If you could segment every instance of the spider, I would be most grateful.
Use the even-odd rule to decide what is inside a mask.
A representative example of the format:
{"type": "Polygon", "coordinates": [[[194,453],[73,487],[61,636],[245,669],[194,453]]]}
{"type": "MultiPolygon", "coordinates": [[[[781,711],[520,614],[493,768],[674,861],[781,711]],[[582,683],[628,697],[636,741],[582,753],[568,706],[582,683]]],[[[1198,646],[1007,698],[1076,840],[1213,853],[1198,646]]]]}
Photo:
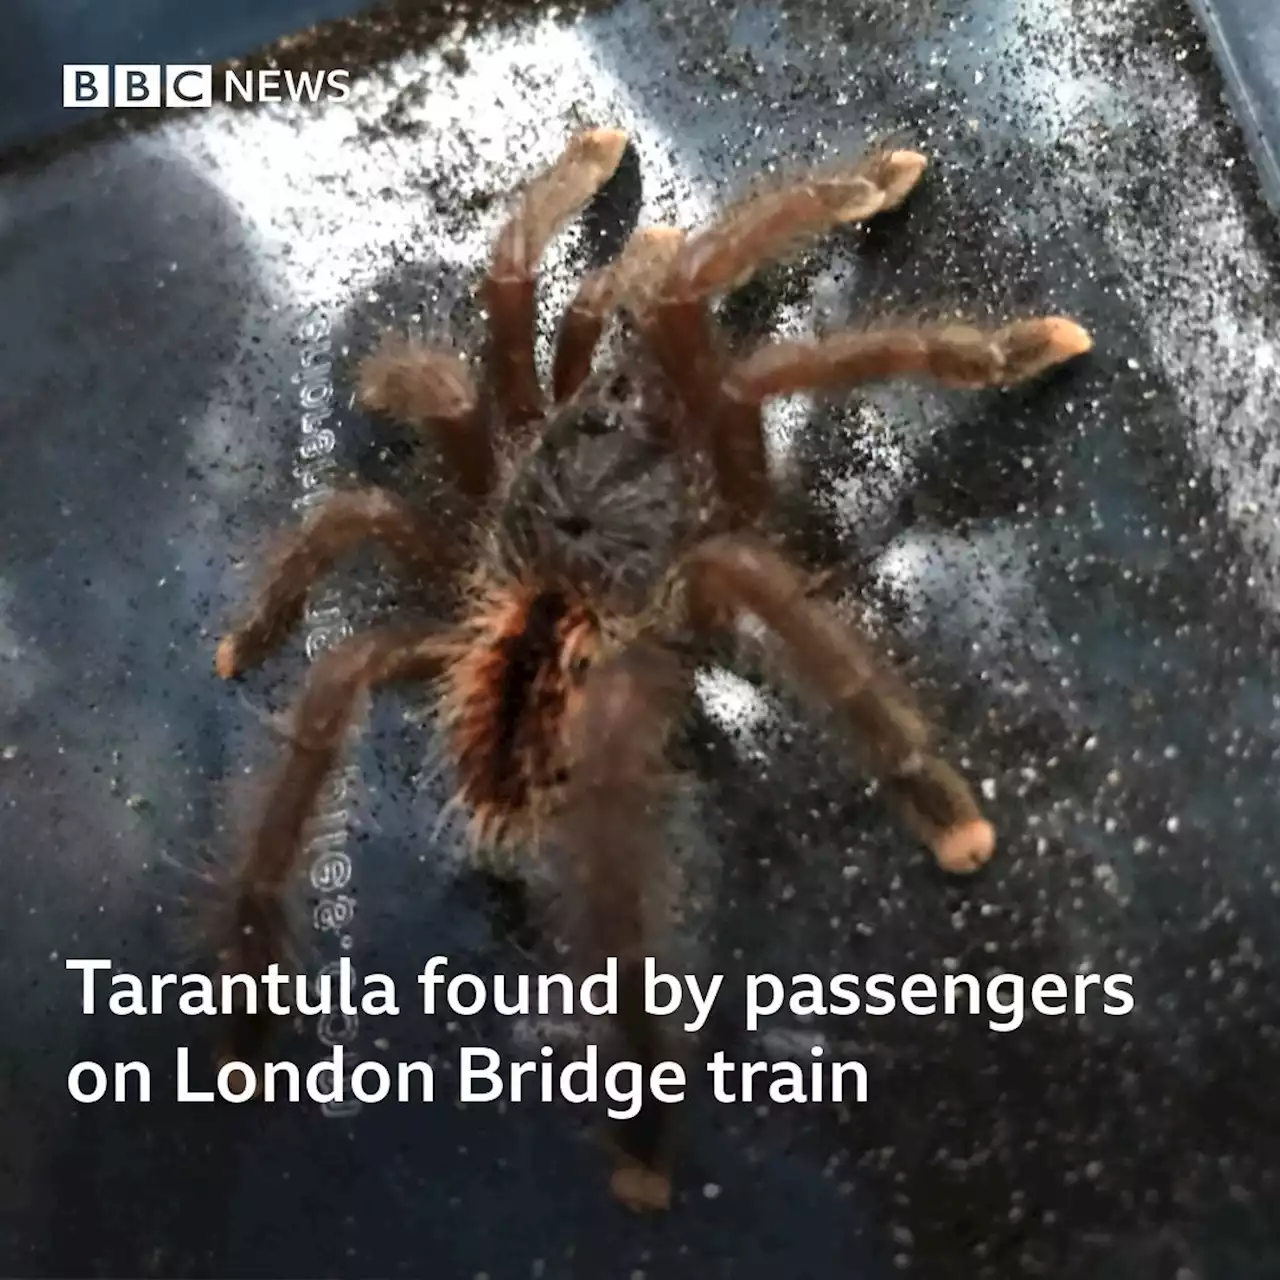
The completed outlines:
{"type": "MultiPolygon", "coordinates": [[[[844,727],[902,822],[949,873],[971,873],[992,857],[996,835],[962,776],[937,753],[929,724],[859,632],[764,530],[773,496],[760,414],[770,398],[914,376],[952,388],[979,389],[1022,383],[1091,349],[1091,336],[1066,317],[1029,318],[991,329],[951,325],[844,331],[812,341],[767,341],[748,353],[731,352],[710,310],[716,298],[823,233],[898,208],[921,179],[927,159],[913,150],[878,148],[857,160],[760,187],[694,234],[664,225],[637,229],[613,261],[585,277],[558,325],[547,392],[535,366],[536,273],[548,244],[591,200],[617,168],[628,140],[622,132],[601,127],[573,135],[554,163],[524,185],[496,239],[482,288],[489,333],[482,385],[459,353],[392,334],[358,368],[359,398],[365,409],[412,425],[434,440],[470,521],[450,529],[428,511],[378,488],[340,490],[285,538],[245,618],[217,645],[216,672],[227,680],[262,662],[300,621],[311,586],[343,556],[371,539],[425,583],[446,589],[446,621],[377,627],[330,647],[314,664],[293,712],[287,755],[233,878],[234,916],[219,956],[225,971],[260,973],[289,948],[281,899],[300,857],[306,826],[363,700],[380,687],[421,683],[435,693],[459,806],[469,815],[473,849],[545,855],[572,910],[581,953],[619,960],[619,1032],[642,1064],[659,1053],[636,988],[652,931],[648,894],[666,854],[661,802],[669,787],[671,731],[693,696],[696,668],[745,621],[771,634],[789,677],[815,695],[844,727]],[[629,325],[622,359],[598,362],[597,350],[615,316],[629,325]]],[[[670,1195],[669,1143],[652,1109],[615,1147],[611,1192],[633,1210],[667,1208],[670,1195]]]]}

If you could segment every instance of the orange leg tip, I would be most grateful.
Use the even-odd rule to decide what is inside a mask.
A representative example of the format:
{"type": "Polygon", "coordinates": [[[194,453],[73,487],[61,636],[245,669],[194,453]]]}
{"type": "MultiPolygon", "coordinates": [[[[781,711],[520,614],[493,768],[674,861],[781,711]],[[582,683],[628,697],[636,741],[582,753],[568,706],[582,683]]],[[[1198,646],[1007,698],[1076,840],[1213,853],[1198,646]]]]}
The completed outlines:
{"type": "Polygon", "coordinates": [[[686,233],[680,228],[668,225],[654,225],[636,230],[634,237],[635,242],[647,245],[661,245],[668,242],[673,243],[682,239],[686,233]]]}
{"type": "Polygon", "coordinates": [[[635,1163],[626,1163],[615,1169],[610,1181],[610,1191],[614,1198],[627,1208],[637,1213],[666,1211],[670,1208],[671,1196],[671,1183],[668,1175],[635,1163]]]}
{"type": "Polygon", "coordinates": [[[229,636],[223,638],[218,644],[215,657],[215,670],[220,678],[226,680],[236,676],[236,650],[234,639],[229,636]]]}
{"type": "Polygon", "coordinates": [[[1094,343],[1091,335],[1077,323],[1064,317],[1050,317],[1040,322],[1051,357],[1056,363],[1062,363],[1085,354],[1093,348],[1094,343]]]}
{"type": "Polygon", "coordinates": [[[919,181],[928,163],[927,158],[921,153],[905,150],[890,152],[885,160],[887,171],[884,189],[884,210],[892,209],[902,202],[919,181]]]}
{"type": "Polygon", "coordinates": [[[987,862],[994,852],[996,840],[994,826],[984,819],[974,819],[953,826],[938,836],[933,845],[933,850],[938,863],[944,870],[956,874],[966,874],[974,872],[987,862]]]}
{"type": "Polygon", "coordinates": [[[628,135],[622,130],[610,128],[596,128],[580,134],[572,146],[581,156],[600,166],[606,175],[612,174],[620,162],[628,142],[628,135]]]}

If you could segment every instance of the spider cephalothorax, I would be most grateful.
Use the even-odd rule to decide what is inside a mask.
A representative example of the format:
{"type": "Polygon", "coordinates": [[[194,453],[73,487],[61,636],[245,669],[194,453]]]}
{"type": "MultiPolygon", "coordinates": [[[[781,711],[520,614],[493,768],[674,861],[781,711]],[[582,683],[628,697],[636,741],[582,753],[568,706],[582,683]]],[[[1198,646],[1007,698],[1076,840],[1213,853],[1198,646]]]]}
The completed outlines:
{"type": "MultiPolygon", "coordinates": [[[[483,396],[461,356],[393,337],[361,365],[359,394],[365,407],[419,427],[437,443],[456,488],[473,506],[468,529],[442,530],[427,513],[380,489],[342,491],[287,537],[246,620],[218,645],[217,671],[228,678],[261,661],[300,619],[311,584],[339,557],[372,538],[423,580],[455,584],[453,616],[431,626],[387,626],[348,638],[318,659],[295,711],[290,750],[236,876],[234,921],[219,959],[225,971],[254,972],[285,953],[280,899],[299,856],[304,830],[363,692],[392,683],[426,683],[439,701],[445,746],[477,848],[551,849],[581,963],[618,958],[622,996],[618,1022],[628,1057],[652,1063],[661,1039],[637,1006],[635,977],[653,939],[647,904],[665,856],[661,801],[673,778],[665,763],[668,734],[691,694],[693,673],[747,620],[770,635],[788,676],[817,695],[846,727],[904,823],[950,872],[972,872],[992,855],[995,835],[964,780],[935,751],[927,724],[840,610],[814,590],[814,580],[755,529],[772,504],[760,409],[771,397],[915,376],[957,388],[1006,387],[1088,351],[1090,337],[1067,318],[1028,318],[991,330],[957,325],[840,332],[817,340],[767,342],[745,355],[729,351],[712,318],[712,300],[811,237],[898,206],[923,175],[921,155],[893,149],[757,191],[695,235],[662,226],[637,230],[616,260],[586,278],[559,324],[548,396],[534,367],[535,272],[547,243],[607,181],[624,153],[624,135],[604,128],[575,136],[555,164],[528,185],[498,236],[483,289],[490,327],[483,396]],[[597,347],[613,315],[630,319],[629,349],[615,369],[593,370],[597,347]]],[[[665,1129],[651,1106],[629,1130],[612,1188],[632,1208],[667,1204],[665,1129]]]]}

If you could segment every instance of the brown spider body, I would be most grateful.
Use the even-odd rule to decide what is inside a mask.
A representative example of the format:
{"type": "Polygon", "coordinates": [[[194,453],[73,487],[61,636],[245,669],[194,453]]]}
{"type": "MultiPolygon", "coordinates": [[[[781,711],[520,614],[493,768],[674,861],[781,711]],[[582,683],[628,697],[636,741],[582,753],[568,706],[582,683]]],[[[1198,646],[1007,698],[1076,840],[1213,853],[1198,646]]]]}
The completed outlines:
{"type": "Polygon", "coordinates": [[[701,527],[698,486],[684,471],[664,434],[670,420],[643,398],[662,388],[661,374],[650,370],[648,382],[622,375],[593,381],[550,415],[530,447],[516,455],[497,479],[494,509],[481,529],[481,565],[464,597],[457,647],[446,657],[437,687],[448,751],[458,777],[455,803],[470,815],[474,848],[503,848],[525,853],[536,849],[558,806],[569,770],[565,738],[587,670],[607,653],[620,649],[646,626],[668,633],[678,631],[677,606],[665,589],[680,554],[701,527]]]}
{"type": "MultiPolygon", "coordinates": [[[[921,177],[926,162],[913,151],[885,151],[755,193],[694,236],[666,226],[637,230],[616,260],[585,279],[560,323],[548,396],[533,361],[535,273],[548,241],[605,183],[620,161],[626,138],[611,129],[578,134],[554,164],[528,185],[497,237],[484,286],[489,335],[484,396],[458,355],[394,337],[362,363],[359,392],[364,407],[419,427],[436,441],[455,486],[474,509],[465,537],[437,527],[425,512],[380,489],[340,492],[287,537],[247,617],[217,648],[217,672],[230,678],[263,660],[299,621],[314,580],[360,542],[374,539],[423,580],[461,586],[452,619],[436,626],[388,626],[346,639],[317,660],[295,710],[291,745],[235,879],[233,919],[218,958],[225,971],[256,973],[287,954],[282,897],[301,852],[303,833],[363,694],[393,683],[428,684],[438,697],[446,751],[475,845],[552,854],[579,964],[617,957],[621,988],[618,1029],[628,1057],[651,1066],[664,1055],[661,1035],[644,1013],[637,981],[654,936],[650,901],[666,855],[661,803],[672,782],[665,749],[698,667],[746,620],[770,634],[790,676],[834,711],[903,822],[950,872],[973,872],[993,854],[994,832],[962,777],[936,752],[928,725],[841,611],[815,591],[815,579],[753,529],[772,503],[760,409],[771,396],[915,376],[956,388],[1007,387],[1086,352],[1092,340],[1076,323],[1059,317],[1024,319],[994,330],[960,326],[851,331],[808,342],[768,342],[745,356],[729,352],[715,325],[710,301],[806,239],[898,206],[921,177]],[[615,312],[632,321],[628,353],[614,372],[592,370],[597,346],[615,312]]],[[[629,1124],[611,1187],[631,1208],[663,1208],[670,1197],[662,1107],[655,1103],[629,1124]]]]}

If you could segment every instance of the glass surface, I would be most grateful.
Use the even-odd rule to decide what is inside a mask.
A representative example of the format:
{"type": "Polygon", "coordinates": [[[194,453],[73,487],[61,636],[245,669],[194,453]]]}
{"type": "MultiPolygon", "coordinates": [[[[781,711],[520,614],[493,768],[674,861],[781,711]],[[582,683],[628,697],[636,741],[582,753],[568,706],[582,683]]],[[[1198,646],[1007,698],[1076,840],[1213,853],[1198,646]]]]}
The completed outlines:
{"type": "Polygon", "coordinates": [[[1274,208],[1280,208],[1280,9],[1270,0],[1196,0],[1196,7],[1219,58],[1229,94],[1259,166],[1264,185],[1274,208]]]}

